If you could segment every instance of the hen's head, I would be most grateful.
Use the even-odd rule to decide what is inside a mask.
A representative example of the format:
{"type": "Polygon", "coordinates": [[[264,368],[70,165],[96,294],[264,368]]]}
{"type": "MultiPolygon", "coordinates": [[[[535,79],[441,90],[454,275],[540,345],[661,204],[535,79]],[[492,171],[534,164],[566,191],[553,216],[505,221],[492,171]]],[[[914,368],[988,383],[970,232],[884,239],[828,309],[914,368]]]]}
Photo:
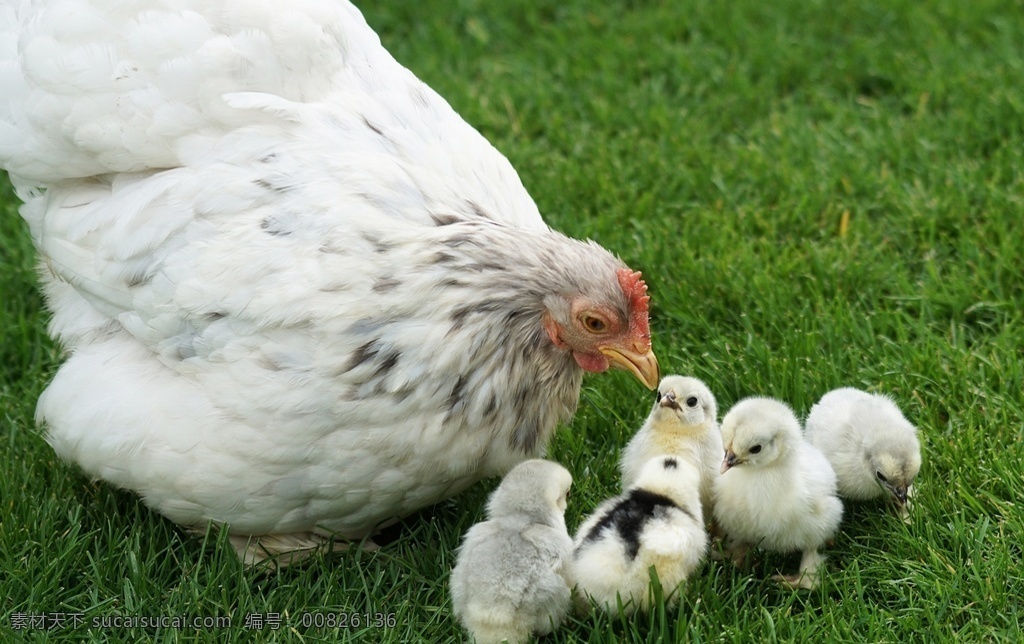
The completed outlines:
{"type": "Polygon", "coordinates": [[[556,347],[570,351],[577,364],[587,372],[602,372],[612,367],[621,368],[631,372],[650,389],[654,389],[659,379],[659,366],[651,345],[647,288],[639,273],[621,267],[616,273],[615,283],[592,288],[582,288],[547,298],[542,321],[545,330],[556,347]]]}

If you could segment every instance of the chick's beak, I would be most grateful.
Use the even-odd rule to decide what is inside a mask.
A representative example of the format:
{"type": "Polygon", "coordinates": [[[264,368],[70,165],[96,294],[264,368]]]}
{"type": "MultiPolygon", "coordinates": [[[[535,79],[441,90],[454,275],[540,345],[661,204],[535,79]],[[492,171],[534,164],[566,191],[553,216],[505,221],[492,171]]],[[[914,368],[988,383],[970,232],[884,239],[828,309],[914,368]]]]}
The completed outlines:
{"type": "Polygon", "coordinates": [[[738,463],[738,460],[735,454],[730,450],[725,452],[725,457],[721,466],[720,473],[723,474],[738,463]]]}
{"type": "Polygon", "coordinates": [[[676,397],[674,393],[670,391],[665,394],[660,398],[659,402],[660,406],[676,410],[680,409],[679,403],[676,401],[676,397]]]}
{"type": "Polygon", "coordinates": [[[901,506],[906,505],[908,496],[908,490],[906,486],[899,485],[901,486],[895,486],[890,489],[893,494],[901,506]]]}
{"type": "Polygon", "coordinates": [[[621,347],[607,346],[598,350],[609,359],[611,365],[628,371],[638,378],[649,389],[654,390],[658,385],[660,378],[660,374],[658,362],[652,348],[648,347],[645,352],[638,350],[632,350],[621,347]]]}

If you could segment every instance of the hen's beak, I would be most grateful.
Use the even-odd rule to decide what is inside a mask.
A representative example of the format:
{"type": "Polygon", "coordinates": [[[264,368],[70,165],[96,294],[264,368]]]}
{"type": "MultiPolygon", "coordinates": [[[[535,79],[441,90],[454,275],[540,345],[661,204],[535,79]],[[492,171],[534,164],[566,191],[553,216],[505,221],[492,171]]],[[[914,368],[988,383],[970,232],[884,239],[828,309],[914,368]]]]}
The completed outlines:
{"type": "Polygon", "coordinates": [[[619,347],[608,346],[600,348],[600,352],[610,360],[611,365],[629,371],[648,387],[647,388],[652,390],[656,388],[659,382],[660,371],[656,356],[650,347],[645,353],[629,350],[619,347]]]}
{"type": "Polygon", "coordinates": [[[719,473],[723,474],[731,468],[739,463],[739,461],[735,454],[731,450],[727,450],[719,473]]]}

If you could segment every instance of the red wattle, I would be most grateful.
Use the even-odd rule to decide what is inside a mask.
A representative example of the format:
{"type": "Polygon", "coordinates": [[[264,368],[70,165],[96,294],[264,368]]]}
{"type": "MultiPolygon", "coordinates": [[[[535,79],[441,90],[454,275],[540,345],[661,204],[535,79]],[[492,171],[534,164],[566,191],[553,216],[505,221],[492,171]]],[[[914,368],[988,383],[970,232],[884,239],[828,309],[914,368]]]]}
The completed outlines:
{"type": "Polygon", "coordinates": [[[579,366],[586,371],[594,373],[599,373],[608,370],[610,364],[608,358],[602,354],[584,354],[573,351],[573,356],[579,366]]]}

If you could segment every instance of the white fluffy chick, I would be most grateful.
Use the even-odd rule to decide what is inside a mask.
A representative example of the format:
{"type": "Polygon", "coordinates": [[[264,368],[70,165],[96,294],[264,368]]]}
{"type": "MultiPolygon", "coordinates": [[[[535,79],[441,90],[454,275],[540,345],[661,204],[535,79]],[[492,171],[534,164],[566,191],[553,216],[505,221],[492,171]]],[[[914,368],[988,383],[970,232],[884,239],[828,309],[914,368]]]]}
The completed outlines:
{"type": "Polygon", "coordinates": [[[618,614],[620,607],[625,614],[648,610],[652,596],[650,589],[652,566],[665,595],[666,604],[678,601],[678,588],[701,564],[707,552],[708,540],[703,521],[698,490],[700,475],[696,467],[685,460],[674,456],[659,456],[647,462],[641,469],[635,484],[621,496],[606,501],[581,525],[574,540],[575,548],[570,568],[581,609],[585,610],[587,598],[592,599],[609,613],[618,614]]]}
{"type": "Polygon", "coordinates": [[[811,410],[806,422],[805,437],[825,454],[836,472],[839,495],[852,500],[865,500],[887,495],[895,501],[901,515],[907,519],[913,483],[921,467],[921,453],[915,427],[907,420],[891,398],[883,395],[869,393],[853,388],[841,388],[825,394],[811,410]]]}
{"type": "Polygon", "coordinates": [[[696,378],[671,375],[663,378],[658,387],[656,401],[646,421],[624,450],[621,462],[622,485],[624,490],[630,489],[638,479],[642,466],[656,456],[666,454],[677,455],[688,459],[700,472],[699,490],[705,521],[710,520],[712,514],[713,488],[724,454],[723,444],[717,421],[717,407],[715,397],[704,383],[696,378]]]}
{"type": "Polygon", "coordinates": [[[815,588],[819,577],[819,567],[825,558],[818,550],[836,533],[842,516],[842,504],[836,495],[836,477],[828,461],[819,450],[803,439],[799,422],[792,410],[784,403],[770,398],[752,397],[738,402],[724,417],[721,426],[725,452],[720,477],[716,480],[714,516],[716,523],[728,536],[728,544],[735,560],[742,559],[749,547],[757,546],[766,550],[781,552],[803,551],[797,575],[776,575],[775,579],[792,587],[815,588]]]}
{"type": "Polygon", "coordinates": [[[564,513],[572,477],[565,468],[551,461],[534,459],[523,462],[509,472],[490,498],[487,507],[487,520],[473,526],[466,534],[450,579],[453,612],[478,644],[507,641],[511,644],[528,640],[533,633],[547,634],[560,624],[570,608],[571,595],[566,568],[574,547],[564,522],[564,513]]]}

